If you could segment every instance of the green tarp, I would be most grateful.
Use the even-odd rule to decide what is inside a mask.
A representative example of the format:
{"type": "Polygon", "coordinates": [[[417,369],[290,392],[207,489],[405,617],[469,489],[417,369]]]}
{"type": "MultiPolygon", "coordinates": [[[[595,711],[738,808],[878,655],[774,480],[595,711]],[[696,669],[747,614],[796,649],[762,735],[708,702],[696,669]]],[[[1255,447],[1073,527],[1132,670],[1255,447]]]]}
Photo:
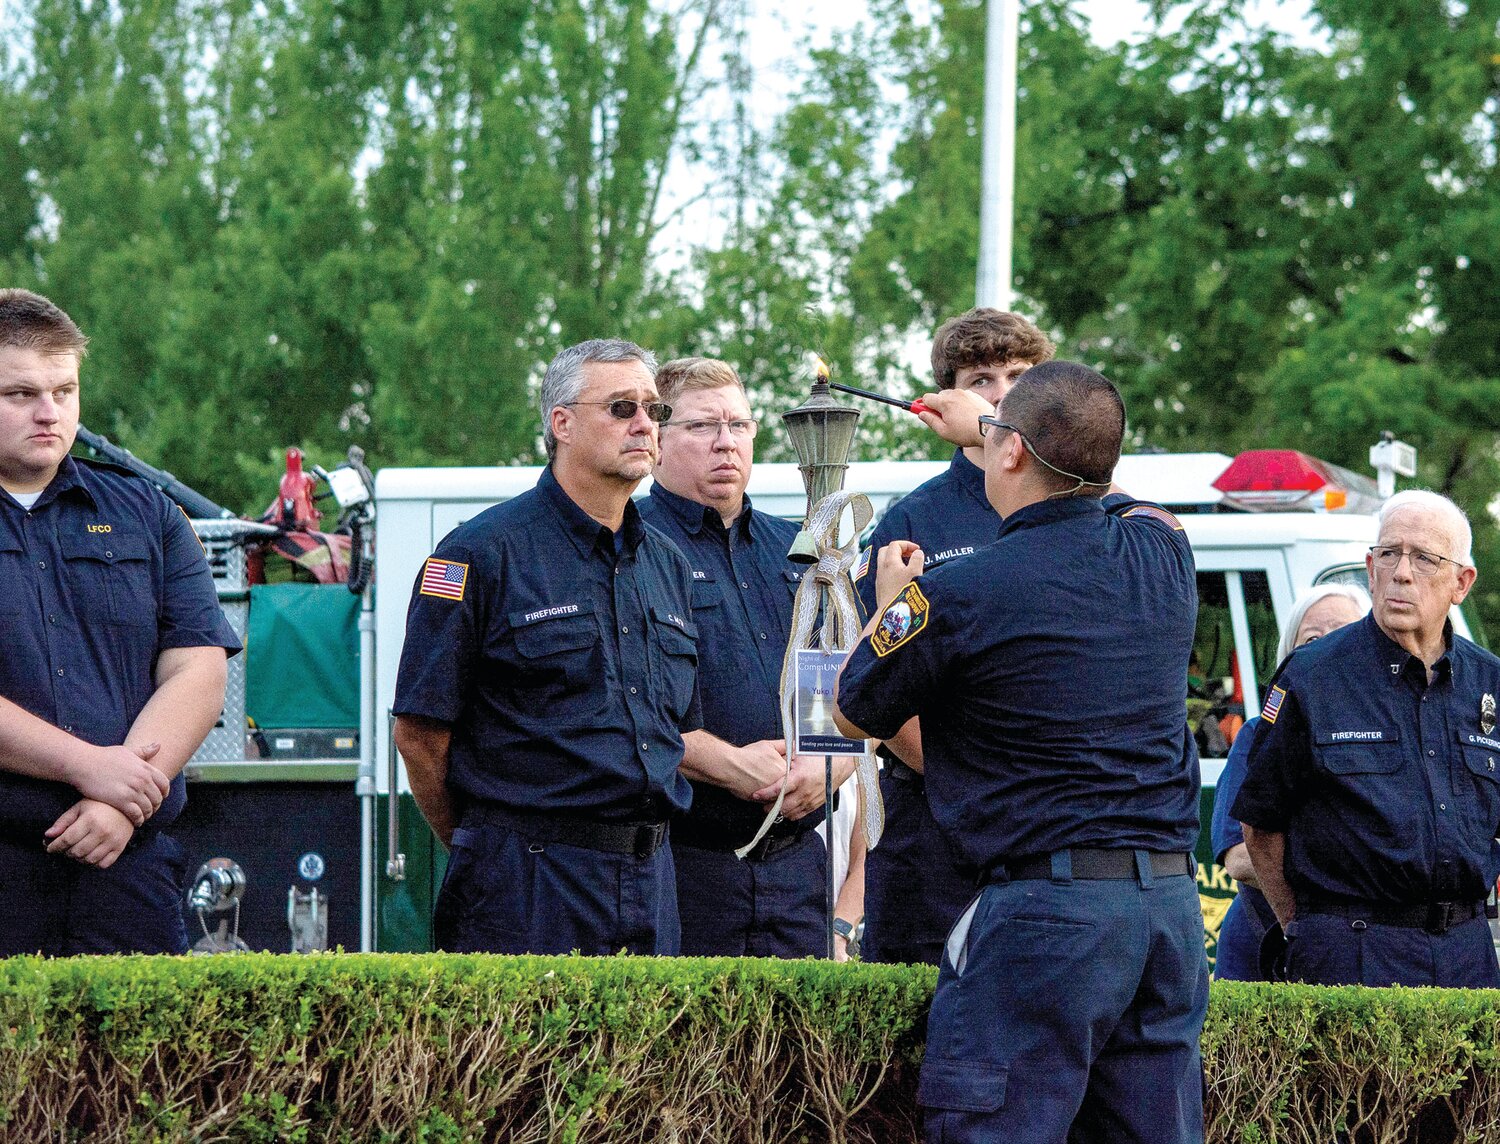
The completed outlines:
{"type": "Polygon", "coordinates": [[[341,585],[286,583],[252,586],[246,656],[246,713],[260,728],[357,728],[359,724],[359,645],[358,622],[360,599],[341,585]]]}

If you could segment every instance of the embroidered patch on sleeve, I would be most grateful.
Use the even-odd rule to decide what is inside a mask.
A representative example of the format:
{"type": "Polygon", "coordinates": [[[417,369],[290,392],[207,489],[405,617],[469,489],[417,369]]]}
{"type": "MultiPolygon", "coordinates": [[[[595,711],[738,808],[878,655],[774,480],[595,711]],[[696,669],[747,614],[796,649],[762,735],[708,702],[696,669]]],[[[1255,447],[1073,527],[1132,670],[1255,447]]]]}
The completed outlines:
{"type": "Polygon", "coordinates": [[[1164,509],[1157,506],[1146,504],[1142,504],[1132,507],[1121,515],[1124,520],[1134,517],[1146,517],[1160,521],[1176,531],[1183,531],[1183,526],[1173,514],[1164,509]]]}
{"type": "Polygon", "coordinates": [[[930,604],[916,581],[912,581],[901,592],[886,610],[870,639],[872,649],[877,657],[883,657],[915,638],[927,625],[930,609],[930,604]]]}
{"type": "Polygon", "coordinates": [[[418,594],[462,602],[465,590],[468,568],[467,564],[451,562],[430,557],[425,564],[418,594]]]}
{"type": "Polygon", "coordinates": [[[1285,690],[1278,686],[1272,688],[1266,699],[1261,715],[1264,722],[1268,724],[1275,724],[1280,708],[1287,694],[1285,690]]]}
{"type": "Polygon", "coordinates": [[[197,534],[196,530],[192,529],[192,522],[191,518],[184,508],[180,504],[176,506],[187,521],[195,540],[199,543],[200,549],[206,557],[206,548],[202,540],[197,534]]]}
{"type": "Polygon", "coordinates": [[[867,548],[862,554],[856,565],[851,578],[856,581],[860,580],[868,571],[871,563],[873,550],[867,548]]]}

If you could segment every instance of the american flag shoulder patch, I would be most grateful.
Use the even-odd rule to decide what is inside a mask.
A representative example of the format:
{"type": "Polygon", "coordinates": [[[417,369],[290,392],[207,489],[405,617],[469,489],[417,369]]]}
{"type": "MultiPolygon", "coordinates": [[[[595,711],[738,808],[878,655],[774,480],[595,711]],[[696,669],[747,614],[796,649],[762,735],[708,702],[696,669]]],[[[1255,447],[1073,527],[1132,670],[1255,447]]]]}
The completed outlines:
{"type": "Polygon", "coordinates": [[[457,601],[463,601],[469,565],[429,557],[424,567],[418,594],[457,601]]]}
{"type": "Polygon", "coordinates": [[[1122,514],[1122,518],[1126,519],[1134,517],[1148,517],[1164,523],[1176,531],[1183,531],[1183,525],[1173,514],[1164,509],[1154,505],[1141,504],[1132,507],[1122,514]]]}
{"type": "Polygon", "coordinates": [[[856,581],[862,578],[868,571],[871,563],[873,549],[866,548],[855,567],[852,577],[856,581]]]}
{"type": "Polygon", "coordinates": [[[1272,688],[1266,699],[1261,715],[1264,722],[1268,724],[1274,724],[1279,713],[1280,708],[1286,696],[1286,691],[1278,686],[1272,688]]]}

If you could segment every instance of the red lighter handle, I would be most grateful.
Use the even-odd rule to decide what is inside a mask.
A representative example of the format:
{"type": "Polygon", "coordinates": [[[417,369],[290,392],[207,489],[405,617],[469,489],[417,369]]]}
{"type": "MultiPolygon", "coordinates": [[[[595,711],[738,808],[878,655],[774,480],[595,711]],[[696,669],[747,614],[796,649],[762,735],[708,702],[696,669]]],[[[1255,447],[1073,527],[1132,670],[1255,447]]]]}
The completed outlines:
{"type": "Polygon", "coordinates": [[[915,415],[930,411],[929,408],[921,398],[913,400],[910,406],[910,412],[915,415]]]}

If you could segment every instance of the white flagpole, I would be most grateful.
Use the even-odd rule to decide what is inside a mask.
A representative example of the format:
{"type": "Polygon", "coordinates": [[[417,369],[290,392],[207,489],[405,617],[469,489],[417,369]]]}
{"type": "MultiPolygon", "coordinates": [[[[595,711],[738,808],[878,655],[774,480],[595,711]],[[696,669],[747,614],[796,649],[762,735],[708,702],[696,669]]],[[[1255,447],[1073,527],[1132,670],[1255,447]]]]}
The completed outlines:
{"type": "Polygon", "coordinates": [[[1014,164],[1018,58],[1018,21],[1020,0],[988,0],[980,224],[980,245],[977,278],[976,305],[1008,310],[1012,302],[1012,238],[1014,207],[1014,164]]]}

